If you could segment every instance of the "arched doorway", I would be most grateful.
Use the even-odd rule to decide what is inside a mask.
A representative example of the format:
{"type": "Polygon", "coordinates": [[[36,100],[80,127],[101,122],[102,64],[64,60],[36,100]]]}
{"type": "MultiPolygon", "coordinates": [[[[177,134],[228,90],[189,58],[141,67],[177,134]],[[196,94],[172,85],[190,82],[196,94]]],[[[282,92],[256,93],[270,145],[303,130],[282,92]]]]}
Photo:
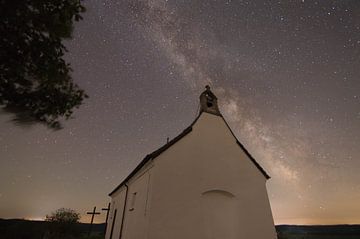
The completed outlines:
{"type": "Polygon", "coordinates": [[[207,239],[234,239],[238,237],[239,221],[238,208],[235,195],[229,192],[224,190],[215,189],[203,192],[201,196],[202,200],[203,221],[204,225],[205,237],[207,239]]]}

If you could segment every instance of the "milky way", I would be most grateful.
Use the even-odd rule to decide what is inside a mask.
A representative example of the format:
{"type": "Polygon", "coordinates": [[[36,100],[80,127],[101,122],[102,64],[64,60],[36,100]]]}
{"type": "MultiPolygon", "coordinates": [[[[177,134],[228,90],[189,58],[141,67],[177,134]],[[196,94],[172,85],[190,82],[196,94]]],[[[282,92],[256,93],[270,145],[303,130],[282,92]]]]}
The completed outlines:
{"type": "Polygon", "coordinates": [[[198,97],[206,84],[210,84],[218,97],[221,111],[239,139],[272,177],[267,185],[275,222],[305,224],[324,223],[360,223],[360,173],[360,147],[360,1],[336,1],[171,1],[149,0],[98,1],[92,0],[86,3],[87,11],[83,21],[76,25],[73,40],[67,42],[69,53],[66,58],[72,63],[74,80],[89,93],[90,99],[74,114],[75,118],[65,122],[64,130],[53,132],[39,125],[28,128],[15,127],[6,115],[1,115],[0,217],[16,217],[39,218],[59,207],[71,207],[83,213],[94,205],[105,206],[108,200],[107,195],[136,165],[148,153],[165,143],[167,137],[174,137],[193,121],[198,111],[198,97]]]}

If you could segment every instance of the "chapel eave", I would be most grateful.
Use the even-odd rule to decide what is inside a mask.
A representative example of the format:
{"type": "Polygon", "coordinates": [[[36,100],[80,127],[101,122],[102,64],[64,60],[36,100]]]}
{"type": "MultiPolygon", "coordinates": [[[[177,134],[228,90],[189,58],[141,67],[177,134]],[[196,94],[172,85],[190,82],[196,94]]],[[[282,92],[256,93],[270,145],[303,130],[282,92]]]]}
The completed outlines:
{"type": "Polygon", "coordinates": [[[145,157],[131,173],[116,187],[113,191],[109,193],[109,197],[110,196],[113,194],[134,176],[148,161],[152,160],[158,156],[163,152],[165,151],[170,147],[185,136],[192,131],[192,124],[188,127],[180,134],[176,137],[158,149],[147,155],[145,157]]]}

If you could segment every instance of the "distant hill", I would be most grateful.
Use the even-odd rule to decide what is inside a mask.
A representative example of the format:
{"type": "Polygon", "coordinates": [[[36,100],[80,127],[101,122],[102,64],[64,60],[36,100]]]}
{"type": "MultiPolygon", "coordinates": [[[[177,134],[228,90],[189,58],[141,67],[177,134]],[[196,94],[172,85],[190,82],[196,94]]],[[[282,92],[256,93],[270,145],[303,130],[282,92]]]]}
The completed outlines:
{"type": "Polygon", "coordinates": [[[307,226],[283,225],[276,226],[276,230],[278,234],[278,239],[360,239],[360,225],[323,225],[319,226],[315,225],[307,226]]]}
{"type": "MultiPolygon", "coordinates": [[[[306,226],[284,225],[279,225],[275,227],[278,234],[278,239],[360,239],[360,225],[339,225],[317,226],[306,226]]],[[[0,239],[42,239],[45,233],[48,228],[49,222],[41,221],[31,221],[20,219],[0,219],[0,239]]],[[[105,228],[105,224],[93,224],[93,235],[97,235],[96,238],[103,238],[103,233],[105,228]]],[[[85,223],[78,223],[78,229],[85,235],[87,233],[90,225],[85,223]]]]}

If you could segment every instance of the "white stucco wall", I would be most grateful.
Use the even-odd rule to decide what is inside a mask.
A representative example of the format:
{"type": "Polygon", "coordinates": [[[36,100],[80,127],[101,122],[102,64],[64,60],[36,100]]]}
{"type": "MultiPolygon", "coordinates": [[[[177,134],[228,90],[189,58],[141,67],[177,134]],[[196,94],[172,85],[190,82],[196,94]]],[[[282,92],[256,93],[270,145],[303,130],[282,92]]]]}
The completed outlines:
{"type": "Polygon", "coordinates": [[[150,200],[149,192],[150,188],[151,170],[153,166],[151,161],[145,165],[126,183],[127,187],[124,185],[111,196],[111,205],[105,239],[119,239],[120,237],[122,220],[124,220],[121,238],[146,238],[148,222],[147,211],[150,200]],[[127,194],[127,198],[124,217],[123,216],[123,212],[125,200],[126,190],[128,190],[127,194]],[[116,212],[115,223],[114,220],[115,209],[116,212]],[[114,223],[112,234],[111,229],[114,223]]]}
{"type": "Polygon", "coordinates": [[[120,234],[120,229],[122,221],[122,218],[124,206],[126,192],[126,188],[124,187],[123,187],[113,194],[112,197],[109,215],[108,224],[107,226],[105,239],[110,239],[111,233],[112,230],[112,238],[119,238],[120,234]],[[116,211],[116,217],[115,214],[115,209],[116,211]],[[115,218],[115,223],[114,221],[115,218]],[[113,226],[113,231],[112,229],[113,226]]]}
{"type": "MultiPolygon", "coordinates": [[[[145,173],[140,171],[129,183],[129,194],[125,216],[124,233],[122,239],[189,239],[193,238],[200,239],[275,239],[276,235],[269,202],[265,185],[266,179],[237,144],[235,139],[220,116],[203,113],[193,127],[192,131],[156,158],[151,162],[152,168],[145,173]],[[136,195],[135,209],[130,212],[131,194],[136,191],[143,192],[136,195]]],[[[112,200],[119,206],[121,196],[116,194],[112,200]]],[[[113,239],[119,239],[113,235],[113,239]]]]}
{"type": "Polygon", "coordinates": [[[126,207],[126,211],[124,227],[123,232],[123,238],[143,238],[143,239],[147,238],[149,217],[148,212],[150,200],[149,199],[150,195],[150,191],[151,168],[135,176],[136,180],[132,180],[129,184],[128,202],[126,207]]]}

